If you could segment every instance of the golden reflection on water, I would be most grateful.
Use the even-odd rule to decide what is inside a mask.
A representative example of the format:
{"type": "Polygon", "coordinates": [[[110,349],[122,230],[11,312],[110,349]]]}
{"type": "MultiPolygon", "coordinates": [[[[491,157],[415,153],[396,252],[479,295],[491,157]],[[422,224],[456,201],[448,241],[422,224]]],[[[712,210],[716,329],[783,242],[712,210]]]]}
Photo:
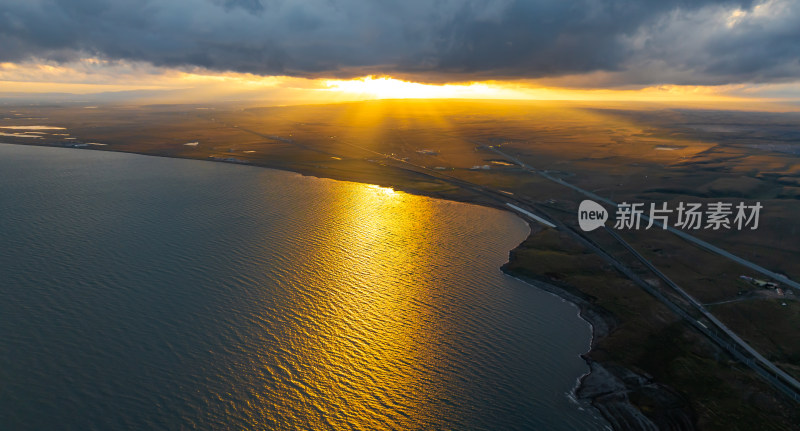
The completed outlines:
{"type": "MultiPolygon", "coordinates": [[[[293,346],[296,350],[291,368],[300,371],[292,379],[305,385],[302,396],[308,404],[304,418],[296,418],[311,429],[344,428],[355,424],[366,429],[407,428],[423,423],[436,391],[427,385],[422,366],[435,355],[429,350],[437,330],[416,304],[429,302],[420,272],[426,272],[434,258],[428,255],[426,244],[436,240],[436,233],[431,227],[431,200],[396,192],[390,188],[352,183],[337,183],[332,185],[337,194],[336,202],[324,216],[326,229],[308,252],[314,259],[306,265],[313,276],[307,282],[313,286],[315,303],[308,306],[304,319],[314,322],[313,329],[294,335],[293,346]]],[[[274,405],[263,406],[269,411],[274,411],[274,405]]]]}

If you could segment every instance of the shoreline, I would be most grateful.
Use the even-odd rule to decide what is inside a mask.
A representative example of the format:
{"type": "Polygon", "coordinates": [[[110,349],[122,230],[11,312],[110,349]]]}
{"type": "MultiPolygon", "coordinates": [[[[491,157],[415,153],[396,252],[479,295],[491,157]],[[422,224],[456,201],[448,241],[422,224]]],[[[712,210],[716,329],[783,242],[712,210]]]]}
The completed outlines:
{"type": "MultiPolygon", "coordinates": [[[[659,430],[659,426],[639,411],[629,400],[627,394],[632,388],[620,377],[589,356],[599,340],[610,334],[617,325],[616,319],[608,312],[594,305],[588,300],[550,282],[513,272],[504,264],[501,268],[503,273],[534,287],[554,295],[576,306],[579,310],[578,314],[581,319],[588,323],[591,329],[591,345],[588,351],[579,355],[589,367],[589,371],[582,375],[573,391],[577,399],[587,402],[599,412],[611,425],[614,430],[659,430]]],[[[650,380],[645,377],[623,368],[615,371],[623,371],[641,383],[645,383],[641,379],[650,380]]]]}
{"type": "Polygon", "coordinates": [[[324,175],[317,170],[296,168],[275,164],[266,164],[247,162],[236,162],[224,159],[212,158],[187,157],[180,155],[174,155],[151,153],[139,151],[128,151],[124,149],[94,146],[88,147],[73,147],[40,143],[0,142],[0,144],[52,148],[61,148],[72,150],[107,152],[130,154],[152,157],[185,160],[203,161],[233,165],[278,170],[297,174],[308,177],[380,186],[414,195],[488,207],[508,212],[518,217],[520,215],[502,204],[493,202],[487,199],[478,199],[474,196],[466,197],[449,195],[445,193],[428,191],[397,184],[393,184],[387,181],[371,181],[354,178],[350,178],[345,175],[324,175]]]}
{"type": "MultiPolygon", "coordinates": [[[[627,394],[632,388],[621,377],[590,357],[599,340],[609,335],[617,325],[616,318],[609,312],[591,303],[590,298],[580,296],[582,292],[555,285],[549,280],[515,272],[507,267],[514,258],[515,254],[526,240],[541,230],[504,205],[488,200],[477,199],[476,197],[454,196],[443,193],[426,191],[387,182],[368,182],[337,176],[323,176],[318,173],[282,166],[235,162],[223,159],[186,157],[95,147],[76,148],[45,144],[0,142],[0,144],[99,151],[132,154],[143,156],[212,162],[279,170],[316,178],[382,186],[413,195],[487,207],[507,212],[521,219],[530,226],[530,231],[525,239],[508,252],[508,260],[498,268],[506,275],[565,300],[578,308],[578,317],[589,324],[591,333],[590,349],[579,355],[589,367],[588,371],[578,378],[577,384],[572,390],[572,394],[580,401],[586,402],[598,411],[614,430],[656,430],[660,428],[637,409],[629,400],[627,394]]],[[[632,371],[622,368],[628,377],[635,376],[634,380],[641,382],[650,381],[647,377],[637,374],[632,371]]]]}

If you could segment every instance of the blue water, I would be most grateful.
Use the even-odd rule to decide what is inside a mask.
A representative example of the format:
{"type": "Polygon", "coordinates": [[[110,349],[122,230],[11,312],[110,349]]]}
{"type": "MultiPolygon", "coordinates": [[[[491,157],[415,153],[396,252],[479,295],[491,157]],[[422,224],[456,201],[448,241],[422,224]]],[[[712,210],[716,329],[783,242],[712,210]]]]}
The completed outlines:
{"type": "Polygon", "coordinates": [[[85,150],[0,145],[0,429],[73,430],[112,429],[510,429],[585,430],[607,428],[594,410],[569,399],[577,378],[589,369],[578,355],[589,349],[590,329],[571,304],[503,275],[499,269],[511,249],[527,236],[528,226],[511,214],[487,208],[423,198],[372,186],[305,177],[291,173],[250,167],[85,150]]]}

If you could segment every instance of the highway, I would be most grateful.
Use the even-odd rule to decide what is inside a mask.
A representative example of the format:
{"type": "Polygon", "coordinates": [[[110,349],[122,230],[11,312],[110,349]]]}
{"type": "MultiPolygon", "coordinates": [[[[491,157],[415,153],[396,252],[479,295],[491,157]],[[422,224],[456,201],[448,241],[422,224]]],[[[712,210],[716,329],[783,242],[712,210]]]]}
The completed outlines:
{"type": "MultiPolygon", "coordinates": [[[[730,354],[736,359],[753,370],[767,382],[797,402],[800,402],[800,383],[790,375],[765,358],[709,312],[698,302],[653,265],[650,261],[640,254],[611,229],[605,228],[608,232],[649,269],[677,292],[709,321],[711,328],[690,314],[679,305],[616,258],[610,255],[599,246],[587,238],[581,233],[551,217],[549,224],[555,224],[557,229],[568,234],[606,261],[648,293],[655,298],[680,317],[730,354]]],[[[529,211],[523,210],[522,214],[528,216],[529,211]]],[[[539,221],[538,215],[534,220],[539,221]]]]}
{"type": "MultiPolygon", "coordinates": [[[[689,314],[673,301],[645,281],[615,258],[609,255],[601,248],[571,228],[556,221],[552,222],[558,224],[557,228],[569,233],[641,287],[718,344],[740,361],[750,367],[774,386],[788,395],[796,401],[800,402],[800,382],[767,359],[712,314],[698,301],[670,279],[615,232],[604,225],[605,230],[651,271],[683,298],[729,340],[725,340],[717,333],[689,314]],[[750,355],[754,360],[744,354],[750,355]]],[[[780,282],[789,284],[796,288],[800,287],[798,284],[781,276],[685,233],[668,227],[670,231],[693,243],[697,244],[724,257],[729,258],[761,272],[780,282]]],[[[594,200],[603,202],[616,207],[616,203],[531,167],[516,158],[493,147],[482,146],[516,163],[528,171],[538,174],[550,180],[570,188],[594,200]]],[[[542,222],[538,216],[534,220],[542,222]]]]}
{"type": "MultiPolygon", "coordinates": [[[[742,258],[687,233],[669,226],[667,226],[666,230],[687,241],[695,244],[705,249],[735,262],[767,276],[776,281],[791,287],[800,293],[800,283],[792,280],[780,274],[776,273],[748,260],[742,258]]],[[[618,204],[609,199],[603,197],[569,183],[559,178],[551,176],[547,172],[536,169],[526,164],[520,160],[492,146],[481,145],[482,148],[487,149],[515,162],[516,164],[530,172],[537,174],[547,179],[572,189],[598,202],[603,202],[616,208],[618,204]]],[[[649,217],[642,215],[641,218],[648,222],[649,217]]],[[[664,226],[659,222],[653,223],[659,227],[664,226]]]]}
{"type": "Polygon", "coordinates": [[[747,353],[751,355],[760,365],[778,377],[785,383],[793,388],[791,394],[795,400],[800,401],[800,382],[764,357],[743,340],[734,332],[712,314],[700,303],[670,279],[615,232],[607,227],[606,231],[619,242],[652,272],[656,275],[688,302],[717,328],[725,334],[747,353]]]}

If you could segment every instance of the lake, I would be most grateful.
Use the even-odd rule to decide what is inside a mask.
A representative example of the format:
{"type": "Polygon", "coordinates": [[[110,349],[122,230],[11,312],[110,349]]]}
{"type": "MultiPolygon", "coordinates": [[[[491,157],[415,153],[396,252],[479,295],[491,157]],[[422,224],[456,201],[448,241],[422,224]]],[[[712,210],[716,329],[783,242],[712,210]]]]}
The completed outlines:
{"type": "Polygon", "coordinates": [[[494,209],[415,196],[375,186],[314,178],[287,172],[238,165],[107,152],[0,144],[0,429],[460,429],[517,429],[578,430],[608,429],[596,410],[572,400],[571,391],[588,367],[578,355],[589,349],[591,332],[574,305],[503,274],[499,269],[512,249],[528,235],[529,226],[515,215],[494,209]]]}

